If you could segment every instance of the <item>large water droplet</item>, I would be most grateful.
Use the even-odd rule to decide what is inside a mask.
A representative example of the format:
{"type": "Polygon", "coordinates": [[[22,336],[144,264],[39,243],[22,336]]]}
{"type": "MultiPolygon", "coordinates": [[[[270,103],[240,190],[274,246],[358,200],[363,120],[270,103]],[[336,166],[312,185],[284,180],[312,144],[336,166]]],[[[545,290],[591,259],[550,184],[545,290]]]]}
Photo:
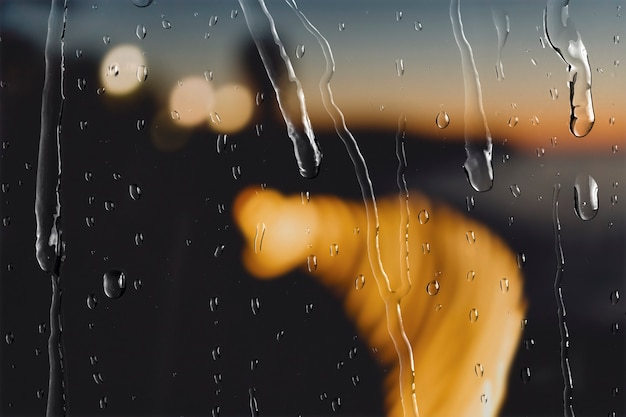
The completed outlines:
{"type": "Polygon", "coordinates": [[[599,208],[598,189],[598,185],[594,178],[586,174],[580,174],[576,177],[574,186],[575,190],[574,199],[575,211],[579,218],[585,221],[593,219],[596,215],[599,208]]]}
{"type": "Polygon", "coordinates": [[[107,272],[103,275],[103,288],[105,293],[108,297],[113,299],[121,297],[124,293],[126,288],[126,277],[123,271],[116,270],[112,270],[107,272]]]}
{"type": "Polygon", "coordinates": [[[430,281],[427,285],[426,290],[429,295],[433,296],[438,294],[440,287],[440,285],[438,281],[436,280],[432,280],[434,281],[430,281]]]}
{"type": "Polygon", "coordinates": [[[450,122],[450,118],[447,112],[443,111],[441,111],[437,114],[436,119],[436,124],[438,128],[442,129],[446,128],[449,124],[450,122]]]}

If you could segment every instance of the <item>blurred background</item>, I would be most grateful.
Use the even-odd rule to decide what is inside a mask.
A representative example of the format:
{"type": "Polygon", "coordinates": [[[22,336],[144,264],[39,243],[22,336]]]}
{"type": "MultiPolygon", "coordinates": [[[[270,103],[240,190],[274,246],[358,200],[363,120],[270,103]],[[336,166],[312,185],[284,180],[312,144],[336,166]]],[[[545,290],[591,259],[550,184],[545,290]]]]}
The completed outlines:
{"type": "MultiPolygon", "coordinates": [[[[316,179],[301,178],[273,89],[237,1],[69,1],[63,42],[65,103],[61,123],[61,216],[65,257],[61,265],[63,343],[68,415],[250,415],[253,397],[261,415],[382,415],[381,371],[334,298],[304,273],[296,271],[270,283],[255,280],[239,265],[242,240],[231,219],[231,203],[238,192],[248,185],[266,186],[291,193],[333,194],[357,201],[361,194],[351,162],[322,104],[318,83],[327,65],[319,45],[285,2],[268,2],[268,7],[303,90],[312,125],[324,156],[316,179]],[[126,291],[111,298],[103,290],[103,274],[124,272],[126,291]]],[[[367,162],[377,197],[397,193],[395,141],[400,114],[406,115],[407,180],[409,187],[451,205],[488,225],[518,253],[528,300],[527,324],[512,368],[503,416],[554,416],[563,414],[559,324],[553,286],[557,267],[553,221],[553,187],[560,183],[559,212],[565,266],[562,283],[569,331],[574,405],[578,416],[626,415],[625,307],[625,283],[626,87],[623,0],[573,0],[568,10],[589,54],[596,125],[581,139],[569,133],[569,94],[567,65],[550,46],[543,29],[544,1],[462,1],[461,6],[465,34],[473,49],[487,122],[493,139],[494,184],[490,192],[474,192],[464,171],[464,83],[459,51],[452,32],[447,1],[318,1],[306,0],[297,4],[330,43],[337,64],[331,87],[367,162]],[[585,222],[575,212],[575,183],[591,176],[597,185],[598,212],[585,222]],[[499,53],[496,24],[509,26],[508,35],[499,53]],[[495,73],[500,53],[503,73],[495,73]]],[[[0,218],[0,414],[10,416],[45,414],[49,370],[47,348],[51,291],[49,275],[40,269],[35,258],[35,194],[42,101],[50,1],[1,0],[0,5],[0,218]]],[[[52,62],[61,63],[60,41],[52,62]]]]}

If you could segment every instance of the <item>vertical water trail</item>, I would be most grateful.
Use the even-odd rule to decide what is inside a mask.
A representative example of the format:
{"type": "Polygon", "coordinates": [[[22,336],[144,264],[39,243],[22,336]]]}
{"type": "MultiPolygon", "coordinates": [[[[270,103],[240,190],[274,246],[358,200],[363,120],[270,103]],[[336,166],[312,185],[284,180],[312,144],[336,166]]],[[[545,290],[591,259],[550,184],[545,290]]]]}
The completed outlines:
{"type": "Polygon", "coordinates": [[[510,30],[510,24],[509,15],[505,12],[501,10],[499,12],[492,8],[492,18],[496,29],[498,40],[497,58],[496,67],[496,74],[498,80],[502,80],[505,78],[503,66],[501,58],[502,52],[508,37],[510,30]]]}
{"type": "Polygon", "coordinates": [[[355,138],[346,126],[345,117],[335,102],[330,82],[335,70],[335,63],[332,50],[328,41],[308,19],[298,7],[295,0],[285,0],[296,14],[306,28],[317,40],[321,48],[326,61],[325,71],[319,83],[323,104],[327,112],[333,121],[336,132],[342,141],[352,161],[361,191],[366,213],[367,225],[367,253],[373,276],[386,309],[387,328],[398,357],[399,371],[400,397],[405,417],[413,416],[419,417],[415,383],[415,366],[412,346],[403,326],[400,302],[410,289],[408,269],[402,268],[405,272],[400,275],[402,281],[399,288],[394,290],[384,269],[380,255],[379,236],[379,222],[378,211],[372,184],[367,165],[355,138]],[[406,392],[410,392],[410,398],[405,397],[406,392]]]}
{"type": "Polygon", "coordinates": [[[569,16],[569,0],[548,0],[544,13],[544,28],[547,39],[552,47],[568,66],[570,97],[570,132],[577,137],[585,137],[591,130],[595,120],[591,91],[592,83],[592,75],[588,55],[580,34],[569,16]]]}
{"type": "Polygon", "coordinates": [[[279,36],[273,19],[263,0],[239,0],[248,28],[254,41],[269,78],[275,91],[278,104],[286,124],[288,134],[294,146],[294,150],[300,173],[304,178],[314,178],[318,173],[322,154],[314,135],[307,111],[303,89],[279,36]],[[289,82],[285,86],[280,85],[279,75],[281,71],[272,57],[268,47],[264,42],[266,36],[270,33],[287,70],[289,82]],[[299,106],[296,110],[288,104],[288,97],[297,97],[299,106]],[[266,19],[260,19],[261,13],[265,15],[266,19]]]}
{"type": "Polygon", "coordinates": [[[62,244],[60,210],[60,184],[61,170],[60,147],[61,125],[65,100],[64,83],[65,60],[64,53],[65,44],[64,40],[67,17],[67,0],[52,0],[48,23],[48,30],[45,48],[45,76],[42,97],[41,124],[35,204],[36,229],[36,258],[42,270],[51,274],[52,292],[50,310],[50,333],[48,343],[49,367],[49,383],[46,416],[61,416],[66,414],[67,408],[65,393],[63,350],[62,346],[60,268],[62,253],[62,244]]]}
{"type": "Polygon", "coordinates": [[[460,52],[463,73],[465,101],[464,126],[465,145],[467,158],[464,164],[464,168],[471,186],[477,191],[481,192],[491,190],[493,183],[492,150],[492,140],[483,108],[481,86],[473,55],[472,48],[464,34],[460,8],[460,0],[450,0],[450,16],[455,39],[460,52]]]}
{"type": "Polygon", "coordinates": [[[565,263],[561,241],[561,228],[558,209],[559,204],[558,200],[561,186],[558,182],[553,189],[553,226],[555,238],[555,251],[557,263],[554,285],[554,293],[557,306],[557,311],[559,324],[560,340],[561,369],[564,386],[563,395],[564,417],[574,417],[575,415],[572,402],[573,381],[569,360],[569,349],[570,343],[569,338],[569,334],[566,321],[566,311],[562,291],[562,282],[565,263]]]}

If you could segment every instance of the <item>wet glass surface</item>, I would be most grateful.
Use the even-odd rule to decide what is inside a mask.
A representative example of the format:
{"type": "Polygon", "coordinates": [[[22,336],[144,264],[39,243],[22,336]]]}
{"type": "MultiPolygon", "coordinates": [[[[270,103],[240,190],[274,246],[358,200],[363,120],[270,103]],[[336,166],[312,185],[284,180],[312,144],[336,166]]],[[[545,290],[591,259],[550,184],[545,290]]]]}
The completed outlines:
{"type": "Polygon", "coordinates": [[[211,2],[160,0],[0,2],[0,398],[0,415],[178,415],[237,416],[252,415],[437,416],[442,415],[571,416],[625,415],[624,300],[626,236],[624,207],[626,94],[623,1],[393,1],[211,2]]]}

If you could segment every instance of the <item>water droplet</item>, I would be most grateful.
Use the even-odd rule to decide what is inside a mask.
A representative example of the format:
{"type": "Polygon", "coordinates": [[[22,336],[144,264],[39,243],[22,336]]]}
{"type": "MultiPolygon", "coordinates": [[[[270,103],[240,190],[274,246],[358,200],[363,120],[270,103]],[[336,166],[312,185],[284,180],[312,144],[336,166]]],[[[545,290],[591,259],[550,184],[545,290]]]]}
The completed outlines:
{"type": "Polygon", "coordinates": [[[470,281],[474,281],[476,275],[475,271],[471,270],[467,272],[466,276],[466,280],[472,282],[470,281]]]}
{"type": "Polygon", "coordinates": [[[517,184],[514,184],[509,187],[512,195],[516,198],[520,197],[521,193],[521,189],[520,188],[517,184]]]}
{"type": "Polygon", "coordinates": [[[466,196],[466,207],[468,212],[470,212],[474,210],[475,206],[475,200],[473,196],[466,196]]]}
{"type": "Polygon", "coordinates": [[[9,345],[11,345],[14,341],[15,337],[13,333],[12,332],[8,332],[5,336],[5,342],[9,345]]]}
{"type": "Polygon", "coordinates": [[[614,44],[616,45],[620,43],[620,35],[615,35],[613,41],[614,39],[614,44]]]}
{"type": "Polygon", "coordinates": [[[507,293],[509,290],[509,282],[508,278],[502,278],[500,281],[500,291],[503,293],[507,293]]]}
{"type": "Polygon", "coordinates": [[[89,227],[93,227],[95,224],[95,218],[91,216],[89,216],[85,218],[86,225],[89,227]]]}
{"type": "Polygon", "coordinates": [[[474,232],[470,230],[471,231],[466,232],[466,239],[467,241],[470,245],[475,243],[476,241],[476,237],[474,232]]]}
{"type": "Polygon", "coordinates": [[[103,276],[103,288],[106,296],[112,299],[115,299],[120,297],[124,294],[126,286],[126,277],[124,272],[117,270],[113,270],[106,272],[103,276]]]}
{"type": "Polygon", "coordinates": [[[524,347],[526,350],[530,350],[533,348],[534,348],[535,343],[534,339],[530,338],[528,338],[524,340],[524,347]]]}
{"type": "Polygon", "coordinates": [[[404,70],[405,72],[403,59],[399,58],[401,59],[396,59],[395,63],[396,65],[396,72],[398,77],[400,77],[404,75],[404,70]]]}
{"type": "Polygon", "coordinates": [[[105,34],[102,38],[104,44],[106,45],[110,44],[110,36],[106,35],[105,34]]]}
{"type": "Polygon", "coordinates": [[[338,412],[341,406],[341,398],[339,397],[335,397],[331,402],[331,407],[333,412],[338,412]]]}
{"type": "Polygon", "coordinates": [[[482,404],[486,404],[488,402],[488,398],[486,394],[482,394],[480,397],[480,400],[482,404]]]}
{"type": "Polygon", "coordinates": [[[425,208],[418,213],[418,219],[419,223],[423,225],[429,222],[429,213],[425,208]]]}
{"type": "Polygon", "coordinates": [[[516,256],[517,264],[519,269],[522,269],[526,261],[526,257],[524,253],[518,253],[516,256]]]}
{"type": "Polygon", "coordinates": [[[585,221],[593,219],[596,215],[599,208],[598,189],[598,185],[594,178],[586,174],[580,174],[576,176],[574,188],[575,188],[574,202],[575,206],[575,211],[579,218],[585,221]]]}
{"type": "Polygon", "coordinates": [[[438,281],[436,280],[432,280],[434,281],[430,281],[427,285],[426,290],[429,295],[433,296],[438,294],[440,287],[440,285],[438,281]]]}
{"type": "Polygon", "coordinates": [[[614,305],[618,304],[620,297],[619,291],[617,290],[613,290],[615,291],[612,291],[609,298],[612,305],[614,305]]]}
{"type": "Polygon", "coordinates": [[[219,346],[217,346],[213,348],[211,352],[212,359],[215,361],[219,360],[221,357],[221,347],[219,346]]]}
{"type": "Polygon", "coordinates": [[[134,5],[138,7],[146,7],[153,3],[151,2],[154,0],[131,0],[134,5]]]}
{"type": "Polygon", "coordinates": [[[309,255],[306,260],[307,271],[312,272],[316,271],[317,267],[317,259],[316,255],[309,255]]]}
{"type": "Polygon", "coordinates": [[[107,396],[103,396],[99,401],[99,405],[100,409],[104,409],[106,408],[108,404],[108,400],[107,396]]]}
{"type": "Polygon", "coordinates": [[[231,172],[234,179],[237,180],[240,178],[242,174],[241,167],[240,165],[236,165],[231,167],[231,172]]]}
{"type": "Polygon", "coordinates": [[[559,96],[558,89],[556,88],[552,88],[548,91],[550,92],[550,96],[552,100],[557,100],[559,96]]]}
{"type": "Polygon", "coordinates": [[[75,54],[75,55],[77,58],[81,58],[83,55],[83,51],[80,49],[76,49],[75,54]]]}
{"type": "Polygon", "coordinates": [[[133,286],[136,291],[140,290],[142,288],[143,284],[142,280],[140,279],[135,279],[133,282],[133,286]]]}
{"type": "Polygon", "coordinates": [[[616,144],[612,146],[612,153],[615,154],[618,152],[619,148],[617,144],[616,144]]]}
{"type": "Polygon", "coordinates": [[[140,131],[144,129],[146,123],[144,119],[138,119],[136,123],[136,127],[138,131],[140,131]]]}
{"type": "Polygon", "coordinates": [[[113,179],[117,181],[119,181],[122,177],[122,175],[118,172],[114,172],[112,175],[113,179]]]}
{"type": "Polygon", "coordinates": [[[238,10],[236,9],[232,9],[230,13],[230,17],[231,19],[235,19],[238,15],[238,10]]]}
{"type": "Polygon", "coordinates": [[[526,384],[530,382],[531,376],[531,369],[528,367],[523,367],[521,370],[521,378],[523,383],[526,384]]]}
{"type": "Polygon", "coordinates": [[[147,34],[147,30],[145,26],[141,24],[138,24],[136,28],[136,34],[137,38],[141,40],[145,38],[147,34]]]}
{"type": "Polygon", "coordinates": [[[211,27],[215,26],[218,22],[218,16],[214,15],[212,16],[211,16],[208,22],[208,25],[211,27]]]}
{"type": "Polygon", "coordinates": [[[357,276],[355,280],[355,288],[358,290],[362,289],[364,287],[365,283],[365,278],[363,274],[361,274],[357,276]]]}
{"type": "Polygon", "coordinates": [[[330,256],[337,256],[339,253],[339,245],[335,243],[334,243],[329,246],[330,256]]]}
{"type": "Polygon", "coordinates": [[[281,330],[277,332],[275,337],[276,341],[280,341],[284,336],[285,335],[285,331],[283,330],[281,330]]]}
{"type": "Polygon", "coordinates": [[[251,308],[253,315],[257,315],[259,313],[260,307],[260,301],[258,297],[254,297],[256,298],[252,298],[250,301],[251,308]]]}
{"type": "Polygon", "coordinates": [[[436,124],[438,128],[443,129],[444,129],[448,126],[450,122],[450,118],[446,111],[441,111],[437,114],[436,119],[436,124]]]}
{"type": "Polygon", "coordinates": [[[349,350],[348,355],[349,359],[353,359],[357,356],[358,350],[359,349],[355,346],[354,346],[349,350]]]}
{"type": "Polygon", "coordinates": [[[105,201],[104,206],[105,210],[111,212],[115,210],[115,205],[113,201],[105,201]]]}
{"type": "Polygon", "coordinates": [[[339,30],[340,31],[344,31],[345,29],[345,23],[341,22],[340,22],[338,26],[339,30]]]}
{"type": "Polygon", "coordinates": [[[136,232],[134,239],[136,246],[138,246],[142,245],[144,241],[144,237],[143,233],[139,232],[137,234],[136,232]]]}
{"type": "Polygon", "coordinates": [[[82,91],[86,90],[87,84],[87,80],[84,78],[78,78],[77,81],[77,86],[80,91],[82,91]]]}
{"type": "Polygon", "coordinates": [[[147,67],[143,65],[138,65],[136,73],[136,77],[139,82],[144,82],[147,80],[148,76],[148,72],[147,67]]]}
{"type": "Polygon", "coordinates": [[[618,335],[619,333],[619,323],[617,322],[613,322],[611,326],[611,331],[613,335],[618,335]]]}
{"type": "Polygon", "coordinates": [[[302,58],[304,56],[305,52],[305,46],[303,45],[298,45],[295,50],[295,54],[298,59],[302,58]]]}
{"type": "Polygon", "coordinates": [[[403,12],[401,11],[396,11],[395,15],[396,17],[396,21],[399,22],[401,21],[399,20],[401,20],[403,16],[403,12]]]}
{"type": "Polygon", "coordinates": [[[221,256],[225,248],[225,245],[223,244],[218,244],[215,249],[213,254],[215,258],[217,258],[221,256]]]}
{"type": "Polygon", "coordinates": [[[419,31],[423,30],[423,26],[421,22],[420,21],[416,21],[415,23],[414,21],[414,27],[415,31],[419,31]]]}
{"type": "Polygon", "coordinates": [[[88,308],[92,310],[97,306],[97,301],[98,303],[96,296],[93,294],[89,294],[86,300],[86,301],[88,308]]]}
{"type": "Polygon", "coordinates": [[[41,335],[45,334],[47,330],[47,326],[46,323],[40,323],[38,326],[38,333],[41,335]]]}
{"type": "Polygon", "coordinates": [[[360,382],[360,377],[358,375],[354,375],[351,377],[352,385],[356,387],[360,382]]]}
{"type": "Polygon", "coordinates": [[[92,377],[95,383],[98,384],[98,385],[103,383],[104,381],[102,374],[99,372],[92,374],[92,377]]]}
{"type": "Polygon", "coordinates": [[[480,363],[476,363],[474,368],[475,374],[478,378],[482,378],[484,374],[484,368],[482,364],[480,363]]]}
{"type": "Polygon", "coordinates": [[[44,398],[45,394],[45,390],[43,389],[38,389],[36,392],[36,396],[39,400],[40,399],[44,398]]]}
{"type": "Polygon", "coordinates": [[[508,122],[508,126],[512,128],[513,127],[517,126],[518,122],[519,122],[519,118],[517,116],[513,116],[509,118],[508,122]]]}
{"type": "Polygon", "coordinates": [[[479,317],[478,310],[474,308],[472,308],[469,312],[469,319],[471,323],[476,323],[479,317]]]}
{"type": "Polygon", "coordinates": [[[313,310],[314,308],[314,304],[312,303],[308,303],[306,304],[305,305],[305,312],[306,314],[310,314],[313,310]]]}
{"type": "Polygon", "coordinates": [[[426,255],[430,253],[431,248],[429,243],[428,242],[424,242],[422,245],[422,251],[424,255],[426,255]]]}
{"type": "Polygon", "coordinates": [[[141,196],[141,192],[142,194],[141,188],[136,184],[132,184],[130,185],[129,186],[129,194],[132,199],[132,200],[137,201],[141,196]]]}

